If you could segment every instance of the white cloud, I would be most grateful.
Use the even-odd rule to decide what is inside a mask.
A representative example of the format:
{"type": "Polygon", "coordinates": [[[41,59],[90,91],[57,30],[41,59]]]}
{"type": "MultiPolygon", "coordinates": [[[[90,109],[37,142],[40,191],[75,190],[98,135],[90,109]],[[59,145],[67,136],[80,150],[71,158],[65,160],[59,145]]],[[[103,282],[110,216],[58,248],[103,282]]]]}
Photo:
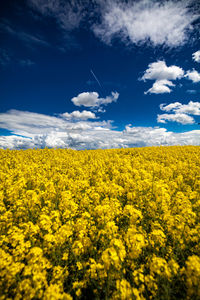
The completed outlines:
{"type": "Polygon", "coordinates": [[[184,75],[184,70],[181,68],[174,65],[168,67],[165,61],[159,61],[148,64],[148,69],[147,69],[141,79],[142,80],[146,81],[147,80],[174,80],[182,78],[184,75]]]}
{"type": "Polygon", "coordinates": [[[188,115],[194,115],[199,116],[200,114],[200,102],[195,102],[191,101],[187,104],[182,104],[179,102],[177,102],[171,103],[167,105],[163,104],[160,105],[160,109],[163,111],[168,112],[174,112],[171,114],[159,114],[157,117],[157,122],[160,123],[166,123],[166,121],[170,121],[179,123],[184,125],[189,124],[194,124],[195,122],[194,118],[188,115]]]}
{"type": "Polygon", "coordinates": [[[0,114],[0,128],[4,128],[13,131],[17,134],[32,136],[32,134],[48,133],[57,128],[58,130],[62,130],[66,129],[66,122],[61,118],[59,118],[42,114],[24,111],[14,110],[9,110],[8,112],[0,114]]]}
{"type": "Polygon", "coordinates": [[[67,113],[67,112],[60,115],[67,119],[70,120],[72,119],[77,120],[81,120],[96,119],[96,115],[93,112],[84,110],[82,112],[78,111],[74,111],[70,113],[67,113]]]}
{"type": "Polygon", "coordinates": [[[34,148],[35,146],[35,145],[34,141],[30,138],[23,137],[14,135],[9,135],[11,136],[0,136],[0,148],[3,149],[21,149],[34,148]]]}
{"type": "Polygon", "coordinates": [[[164,80],[156,80],[152,87],[153,88],[150,88],[147,92],[146,90],[145,94],[151,93],[150,94],[154,93],[155,94],[170,93],[172,90],[168,87],[171,86],[171,87],[175,86],[171,81],[164,79],[166,80],[162,79],[164,80]]]}
{"type": "Polygon", "coordinates": [[[200,73],[199,73],[195,70],[194,69],[191,71],[187,71],[186,75],[185,76],[186,78],[194,82],[195,83],[200,82],[200,73]]]}
{"type": "Polygon", "coordinates": [[[134,127],[130,125],[127,125],[124,131],[113,130],[111,123],[111,121],[82,121],[74,122],[58,117],[49,116],[42,114],[13,110],[6,113],[0,113],[0,127],[10,130],[14,133],[9,136],[0,136],[0,148],[20,149],[49,147],[70,148],[79,150],[84,149],[96,149],[128,147],[147,146],[170,145],[188,145],[200,145],[200,130],[195,130],[183,133],[176,133],[168,131],[164,128],[154,127],[134,127]]]}
{"type": "Polygon", "coordinates": [[[126,128],[125,133],[127,133],[129,137],[129,141],[132,141],[133,145],[148,146],[169,145],[200,145],[200,130],[195,130],[182,133],[176,133],[169,131],[166,130],[168,129],[157,127],[131,127],[131,125],[127,125],[126,128]]]}
{"type": "Polygon", "coordinates": [[[111,44],[113,39],[118,38],[126,44],[139,44],[149,43],[154,46],[158,46],[162,45],[170,47],[176,47],[182,45],[187,42],[190,35],[194,29],[193,23],[199,16],[195,13],[195,9],[191,7],[191,3],[195,2],[191,0],[179,0],[175,1],[171,0],[166,0],[162,1],[158,0],[145,0],[135,1],[129,0],[125,1],[121,0],[89,0],[81,1],[73,0],[69,1],[57,0],[27,0],[28,5],[35,11],[43,16],[54,18],[58,26],[63,32],[65,37],[68,32],[78,28],[81,26],[86,28],[90,27],[96,35],[105,43],[111,44]]]}
{"type": "Polygon", "coordinates": [[[127,125],[125,131],[124,130],[125,135],[127,135],[132,142],[134,147],[135,146],[139,145],[140,146],[151,146],[168,145],[179,144],[179,138],[174,136],[175,134],[172,132],[168,132],[165,128],[153,127],[134,127],[130,125],[127,125]]]}
{"type": "Polygon", "coordinates": [[[194,53],[192,55],[193,60],[199,63],[200,63],[200,50],[199,50],[194,53]]]}
{"type": "Polygon", "coordinates": [[[194,124],[195,122],[194,118],[186,114],[182,113],[177,113],[173,114],[161,114],[157,116],[157,122],[160,123],[166,123],[166,121],[170,121],[179,123],[185,125],[190,124],[194,124]]]}
{"type": "Polygon", "coordinates": [[[98,149],[119,148],[151,146],[182,145],[200,145],[200,130],[195,130],[182,133],[176,133],[168,131],[164,128],[154,127],[131,127],[129,124],[123,132],[109,129],[97,129],[72,132],[61,132],[53,131],[47,134],[40,134],[34,135],[31,139],[18,136],[0,136],[0,148],[18,149],[37,148],[42,148],[46,147],[53,148],[69,148],[78,150],[87,149],[98,149]]]}
{"type": "Polygon", "coordinates": [[[104,128],[110,128],[111,126],[110,121],[101,121],[97,122],[85,121],[82,120],[78,121],[69,120],[65,119],[62,115],[60,117],[50,116],[42,114],[24,111],[15,110],[11,110],[5,113],[0,113],[0,128],[3,128],[9,130],[15,134],[21,135],[27,137],[32,137],[36,135],[43,134],[43,135],[48,134],[52,132],[73,132],[79,130],[79,131],[87,129],[91,129],[97,126],[104,128]]]}
{"type": "Polygon", "coordinates": [[[168,111],[173,111],[182,106],[183,105],[179,102],[175,102],[173,103],[172,103],[168,105],[164,104],[160,104],[160,109],[163,111],[170,112],[168,111]]]}
{"type": "Polygon", "coordinates": [[[129,44],[131,43],[136,44],[146,43],[150,42],[153,46],[162,45],[170,47],[174,47],[182,45],[187,41],[190,33],[193,29],[193,22],[199,17],[189,7],[190,1],[151,1],[147,0],[133,1],[117,1],[111,0],[106,2],[101,12],[102,18],[102,22],[93,26],[94,33],[109,45],[115,37],[119,37],[124,43],[129,44]]]}
{"type": "Polygon", "coordinates": [[[181,68],[177,66],[173,65],[168,67],[165,62],[166,61],[158,61],[149,64],[147,69],[144,74],[144,75],[139,79],[144,81],[149,80],[155,80],[155,82],[153,85],[145,94],[150,93],[160,94],[161,93],[170,93],[172,90],[168,87],[170,86],[171,87],[175,86],[172,82],[171,80],[181,79],[184,75],[184,70],[181,68]]]}
{"type": "Polygon", "coordinates": [[[113,92],[112,91],[111,96],[107,96],[106,98],[99,98],[99,94],[96,92],[82,92],[84,93],[80,93],[77,97],[74,97],[70,100],[72,101],[74,105],[78,106],[93,107],[98,107],[101,105],[106,105],[113,102],[116,102],[119,96],[119,93],[115,92],[113,92]]]}
{"type": "Polygon", "coordinates": [[[176,113],[182,114],[187,114],[199,116],[200,114],[200,102],[195,102],[191,101],[187,104],[182,104],[179,102],[175,102],[168,105],[162,104],[160,105],[160,109],[163,111],[169,112],[172,111],[176,113]]]}

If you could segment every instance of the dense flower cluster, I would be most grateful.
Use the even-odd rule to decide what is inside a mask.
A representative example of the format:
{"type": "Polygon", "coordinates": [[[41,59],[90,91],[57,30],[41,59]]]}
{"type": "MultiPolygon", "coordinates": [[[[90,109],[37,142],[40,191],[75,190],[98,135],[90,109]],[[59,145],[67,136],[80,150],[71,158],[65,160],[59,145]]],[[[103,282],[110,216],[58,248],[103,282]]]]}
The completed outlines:
{"type": "Polygon", "coordinates": [[[0,170],[0,299],[125,299],[200,299],[200,152],[200,147],[190,146],[158,147],[130,149],[81,151],[53,149],[33,150],[0,150],[1,163],[0,170]]]}

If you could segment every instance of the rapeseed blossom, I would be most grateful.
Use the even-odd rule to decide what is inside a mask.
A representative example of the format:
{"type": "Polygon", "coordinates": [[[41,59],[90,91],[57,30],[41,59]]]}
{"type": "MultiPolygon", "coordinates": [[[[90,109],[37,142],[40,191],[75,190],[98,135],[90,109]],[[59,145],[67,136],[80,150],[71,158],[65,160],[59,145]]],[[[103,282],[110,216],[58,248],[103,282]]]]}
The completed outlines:
{"type": "Polygon", "coordinates": [[[59,149],[27,150],[0,150],[0,299],[28,299],[67,299],[135,299],[139,300],[152,299],[200,299],[200,150],[198,146],[176,146],[172,147],[157,147],[129,149],[79,151],[59,149]]]}

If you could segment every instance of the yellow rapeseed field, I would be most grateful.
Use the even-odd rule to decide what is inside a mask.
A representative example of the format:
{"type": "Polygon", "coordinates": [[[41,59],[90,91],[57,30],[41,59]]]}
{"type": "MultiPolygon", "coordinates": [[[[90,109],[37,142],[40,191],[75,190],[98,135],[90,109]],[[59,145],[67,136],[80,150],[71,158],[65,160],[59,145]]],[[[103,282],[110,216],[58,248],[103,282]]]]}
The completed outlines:
{"type": "Polygon", "coordinates": [[[26,150],[0,150],[0,296],[0,300],[19,299],[137,299],[200,299],[200,146],[175,146],[173,147],[158,147],[126,149],[79,151],[60,149],[26,150]]]}

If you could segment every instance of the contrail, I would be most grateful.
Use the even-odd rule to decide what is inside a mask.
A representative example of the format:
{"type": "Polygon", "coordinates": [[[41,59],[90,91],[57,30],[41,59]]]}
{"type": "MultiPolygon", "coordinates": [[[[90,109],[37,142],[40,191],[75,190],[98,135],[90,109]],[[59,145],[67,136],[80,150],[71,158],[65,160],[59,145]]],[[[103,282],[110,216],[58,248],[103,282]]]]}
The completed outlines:
{"type": "Polygon", "coordinates": [[[92,68],[90,71],[92,74],[94,78],[97,82],[100,87],[102,88],[102,87],[99,81],[96,76],[92,70],[92,68]]]}

